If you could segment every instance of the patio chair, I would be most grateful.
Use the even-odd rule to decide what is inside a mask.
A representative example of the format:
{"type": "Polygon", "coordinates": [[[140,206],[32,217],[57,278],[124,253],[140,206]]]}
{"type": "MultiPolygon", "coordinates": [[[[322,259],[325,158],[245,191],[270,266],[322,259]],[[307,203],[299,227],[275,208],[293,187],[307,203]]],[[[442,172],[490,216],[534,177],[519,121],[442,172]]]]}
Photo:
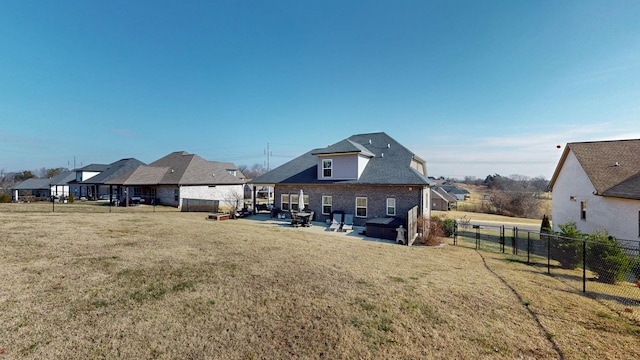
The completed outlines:
{"type": "Polygon", "coordinates": [[[344,221],[341,230],[344,231],[353,230],[354,216],[354,214],[344,214],[344,221]]]}
{"type": "Polygon", "coordinates": [[[328,230],[333,231],[339,231],[342,225],[343,219],[342,221],[343,214],[341,213],[334,213],[333,216],[330,226],[329,226],[328,230]]]}
{"type": "Polygon", "coordinates": [[[291,212],[291,225],[294,227],[298,227],[300,224],[300,220],[296,212],[291,212]]]}

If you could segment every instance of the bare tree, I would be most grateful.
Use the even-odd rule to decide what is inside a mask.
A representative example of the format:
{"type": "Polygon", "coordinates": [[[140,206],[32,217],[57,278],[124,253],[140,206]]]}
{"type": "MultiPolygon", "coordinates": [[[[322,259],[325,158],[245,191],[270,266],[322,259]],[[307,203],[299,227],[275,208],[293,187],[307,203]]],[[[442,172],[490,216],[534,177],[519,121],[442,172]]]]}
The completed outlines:
{"type": "Polygon", "coordinates": [[[267,172],[267,170],[262,164],[256,163],[249,168],[247,165],[242,165],[238,166],[239,170],[247,177],[245,178],[251,179],[255,178],[267,172]]]}

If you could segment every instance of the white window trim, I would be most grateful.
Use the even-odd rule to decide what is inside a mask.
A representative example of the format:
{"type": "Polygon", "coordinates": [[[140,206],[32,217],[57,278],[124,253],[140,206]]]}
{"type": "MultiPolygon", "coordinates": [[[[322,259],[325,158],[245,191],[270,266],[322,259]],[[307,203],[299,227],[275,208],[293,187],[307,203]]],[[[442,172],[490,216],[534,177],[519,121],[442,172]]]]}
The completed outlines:
{"type": "Polygon", "coordinates": [[[355,204],[355,216],[359,218],[367,218],[368,212],[368,201],[367,197],[359,196],[361,197],[356,197],[355,204]],[[358,209],[362,208],[364,207],[358,206],[358,199],[365,199],[365,203],[366,205],[364,206],[365,214],[364,216],[358,215],[358,209]]]}
{"type": "Polygon", "coordinates": [[[387,198],[386,201],[386,215],[389,216],[396,216],[397,210],[397,203],[395,198],[387,198]],[[390,206],[390,200],[393,201],[393,206],[390,206]],[[390,213],[389,209],[392,208],[393,208],[393,213],[390,213]]]}
{"type": "Polygon", "coordinates": [[[323,195],[322,198],[322,214],[325,215],[330,215],[332,211],[332,196],[328,195],[323,195]],[[330,211],[328,213],[324,211],[325,206],[329,206],[330,207],[330,211]],[[329,199],[330,200],[329,204],[325,204],[325,199],[329,199]]]}
{"type": "Polygon", "coordinates": [[[334,166],[333,168],[334,163],[333,159],[322,159],[322,178],[333,178],[333,174],[334,166]],[[325,175],[325,169],[326,169],[330,170],[331,174],[328,176],[325,175]],[[331,165],[330,167],[326,168],[325,167],[325,162],[328,161],[329,161],[331,165]]]}

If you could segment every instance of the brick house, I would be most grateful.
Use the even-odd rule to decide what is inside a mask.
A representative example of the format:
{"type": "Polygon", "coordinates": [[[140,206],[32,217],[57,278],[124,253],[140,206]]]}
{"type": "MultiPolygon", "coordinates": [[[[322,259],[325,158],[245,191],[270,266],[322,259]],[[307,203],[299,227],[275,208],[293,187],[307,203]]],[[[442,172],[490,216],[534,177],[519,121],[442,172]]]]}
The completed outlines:
{"type": "Polygon", "coordinates": [[[315,213],[315,221],[325,221],[332,218],[332,213],[337,212],[354,214],[354,226],[365,226],[368,221],[384,218],[394,217],[407,225],[407,212],[418,206],[418,216],[430,216],[430,181],[427,177],[425,161],[400,144],[384,132],[354,135],[324,148],[314,149],[254,179],[250,182],[254,187],[267,186],[274,186],[274,205],[284,211],[297,211],[300,191],[303,191],[305,208],[315,213]]]}

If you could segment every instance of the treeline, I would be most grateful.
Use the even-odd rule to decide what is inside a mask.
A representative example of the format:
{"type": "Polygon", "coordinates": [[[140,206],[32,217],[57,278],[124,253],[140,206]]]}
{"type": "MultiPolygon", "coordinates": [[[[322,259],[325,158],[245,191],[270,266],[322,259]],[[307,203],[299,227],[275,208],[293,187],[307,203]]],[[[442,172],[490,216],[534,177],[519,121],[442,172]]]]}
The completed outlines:
{"type": "Polygon", "coordinates": [[[543,196],[547,194],[548,181],[542,177],[536,177],[532,178],[521,175],[513,175],[506,177],[497,174],[487,176],[484,180],[476,178],[467,177],[462,182],[466,184],[484,186],[488,189],[488,197],[482,201],[479,211],[484,213],[488,213],[508,216],[530,218],[538,218],[542,216],[541,203],[543,196]]]}

